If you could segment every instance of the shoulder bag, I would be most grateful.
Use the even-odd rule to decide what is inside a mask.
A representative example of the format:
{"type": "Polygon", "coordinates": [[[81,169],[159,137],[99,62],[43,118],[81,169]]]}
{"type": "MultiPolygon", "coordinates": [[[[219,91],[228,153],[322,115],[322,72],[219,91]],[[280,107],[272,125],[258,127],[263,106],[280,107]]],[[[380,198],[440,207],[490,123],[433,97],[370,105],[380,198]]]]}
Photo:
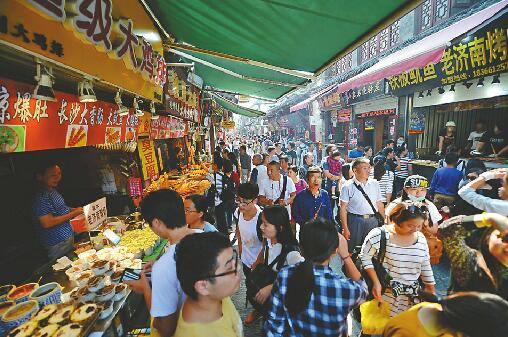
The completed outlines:
{"type": "Polygon", "coordinates": [[[364,190],[363,187],[358,184],[354,183],[353,183],[355,186],[362,194],[369,204],[373,211],[376,218],[378,222],[378,227],[380,227],[384,225],[384,218],[379,213],[374,206],[371,200],[364,190]]]}

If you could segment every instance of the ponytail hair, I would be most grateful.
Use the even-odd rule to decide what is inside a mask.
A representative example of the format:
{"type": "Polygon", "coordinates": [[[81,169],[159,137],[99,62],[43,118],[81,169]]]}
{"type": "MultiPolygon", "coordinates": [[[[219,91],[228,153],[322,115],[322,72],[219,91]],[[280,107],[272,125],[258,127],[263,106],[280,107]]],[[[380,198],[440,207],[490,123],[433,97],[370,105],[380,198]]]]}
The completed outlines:
{"type": "Polygon", "coordinates": [[[330,258],[339,246],[339,240],[335,226],[328,220],[321,218],[317,218],[306,223],[301,227],[299,235],[300,241],[300,247],[305,261],[297,265],[288,280],[287,291],[285,297],[285,304],[291,314],[295,315],[305,309],[309,302],[314,288],[314,278],[313,263],[322,263],[330,258]]]}

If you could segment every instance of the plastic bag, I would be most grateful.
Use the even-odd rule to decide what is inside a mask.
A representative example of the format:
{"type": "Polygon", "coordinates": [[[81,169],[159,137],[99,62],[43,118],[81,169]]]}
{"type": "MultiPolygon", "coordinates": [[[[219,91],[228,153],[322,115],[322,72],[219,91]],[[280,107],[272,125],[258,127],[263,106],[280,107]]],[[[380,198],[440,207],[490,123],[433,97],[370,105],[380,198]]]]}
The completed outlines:
{"type": "Polygon", "coordinates": [[[376,334],[382,334],[384,329],[390,318],[390,305],[386,302],[380,302],[376,300],[372,300],[364,303],[360,305],[361,317],[362,332],[365,334],[375,335],[376,334]]]}

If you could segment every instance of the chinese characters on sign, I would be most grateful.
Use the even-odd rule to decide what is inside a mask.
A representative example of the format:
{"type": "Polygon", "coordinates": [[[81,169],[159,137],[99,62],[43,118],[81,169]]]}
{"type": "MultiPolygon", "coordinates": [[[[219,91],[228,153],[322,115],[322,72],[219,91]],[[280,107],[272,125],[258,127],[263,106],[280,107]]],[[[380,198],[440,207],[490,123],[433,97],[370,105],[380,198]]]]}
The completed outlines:
{"type": "Polygon", "coordinates": [[[335,89],[333,92],[321,96],[317,99],[320,109],[321,110],[326,110],[334,108],[340,108],[342,106],[341,97],[340,93],[335,89]]]}
{"type": "Polygon", "coordinates": [[[351,115],[352,109],[344,109],[339,111],[338,112],[338,122],[349,122],[351,119],[351,115]]]}
{"type": "Polygon", "coordinates": [[[151,121],[151,130],[150,139],[160,139],[179,138],[184,137],[187,133],[187,122],[180,119],[169,116],[161,116],[157,119],[151,121]]]}
{"type": "Polygon", "coordinates": [[[56,102],[33,99],[32,94],[35,86],[0,78],[0,133],[6,137],[0,137],[0,152],[16,152],[87,146],[108,143],[108,128],[117,128],[116,141],[136,140],[139,119],[134,113],[127,116],[119,116],[117,105],[99,101],[94,103],[80,103],[77,96],[70,95],[55,91],[56,102]],[[46,136],[51,133],[51,137],[46,136]]]}
{"type": "Polygon", "coordinates": [[[508,68],[508,50],[507,43],[508,35],[508,30],[501,28],[492,28],[487,31],[476,36],[461,41],[447,48],[443,53],[441,60],[437,64],[429,63],[425,67],[410,70],[398,75],[392,76],[388,78],[389,88],[392,93],[396,93],[405,89],[424,84],[430,87],[434,87],[448,85],[464,81],[470,79],[505,72],[508,68]]]}
{"type": "Polygon", "coordinates": [[[0,15],[0,34],[9,34],[23,42],[25,44],[33,44],[38,46],[41,50],[45,51],[49,50],[49,52],[59,57],[60,58],[64,56],[64,48],[62,43],[58,41],[54,40],[49,40],[46,35],[42,32],[29,31],[23,24],[18,22],[10,23],[8,17],[5,15],[0,15]]]}
{"type": "Polygon", "coordinates": [[[148,139],[138,140],[138,150],[142,165],[142,169],[145,180],[152,180],[157,178],[159,173],[158,172],[158,168],[154,149],[154,145],[153,140],[148,139]]]}
{"type": "Polygon", "coordinates": [[[371,111],[359,114],[355,117],[360,118],[375,117],[380,116],[391,115],[395,114],[396,110],[397,109],[391,108],[393,109],[386,109],[375,111],[371,111]]]}
{"type": "Polygon", "coordinates": [[[375,97],[380,96],[385,94],[385,79],[383,79],[349,90],[342,94],[345,96],[344,100],[349,105],[357,103],[371,99],[375,97]]]}
{"type": "Polygon", "coordinates": [[[94,202],[83,207],[84,214],[87,227],[89,231],[94,229],[101,225],[106,219],[107,215],[106,198],[104,197],[99,199],[94,202]]]}
{"type": "MultiPolygon", "coordinates": [[[[60,22],[76,33],[84,43],[93,44],[97,50],[107,53],[113,58],[122,60],[127,68],[141,74],[144,79],[162,87],[167,82],[166,63],[162,55],[154,50],[150,42],[134,34],[134,22],[130,19],[121,17],[113,18],[113,0],[30,0],[26,3],[46,18],[60,22]]],[[[42,50],[50,49],[50,51],[60,57],[64,55],[62,44],[54,40],[49,42],[41,32],[33,32],[32,37],[22,23],[15,23],[9,33],[21,39],[26,43],[34,43],[39,45],[42,50]]],[[[5,16],[0,21],[7,20],[5,16]]]]}

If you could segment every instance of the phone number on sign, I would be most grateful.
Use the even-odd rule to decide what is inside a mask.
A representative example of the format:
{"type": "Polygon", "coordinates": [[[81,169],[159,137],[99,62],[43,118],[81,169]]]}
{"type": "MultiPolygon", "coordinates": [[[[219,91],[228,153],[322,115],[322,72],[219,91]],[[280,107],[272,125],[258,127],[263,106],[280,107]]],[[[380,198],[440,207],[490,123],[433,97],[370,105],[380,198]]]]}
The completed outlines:
{"type": "Polygon", "coordinates": [[[473,72],[473,76],[476,77],[487,75],[490,75],[504,71],[508,68],[508,62],[507,62],[496,65],[484,68],[475,70],[473,72]]]}

